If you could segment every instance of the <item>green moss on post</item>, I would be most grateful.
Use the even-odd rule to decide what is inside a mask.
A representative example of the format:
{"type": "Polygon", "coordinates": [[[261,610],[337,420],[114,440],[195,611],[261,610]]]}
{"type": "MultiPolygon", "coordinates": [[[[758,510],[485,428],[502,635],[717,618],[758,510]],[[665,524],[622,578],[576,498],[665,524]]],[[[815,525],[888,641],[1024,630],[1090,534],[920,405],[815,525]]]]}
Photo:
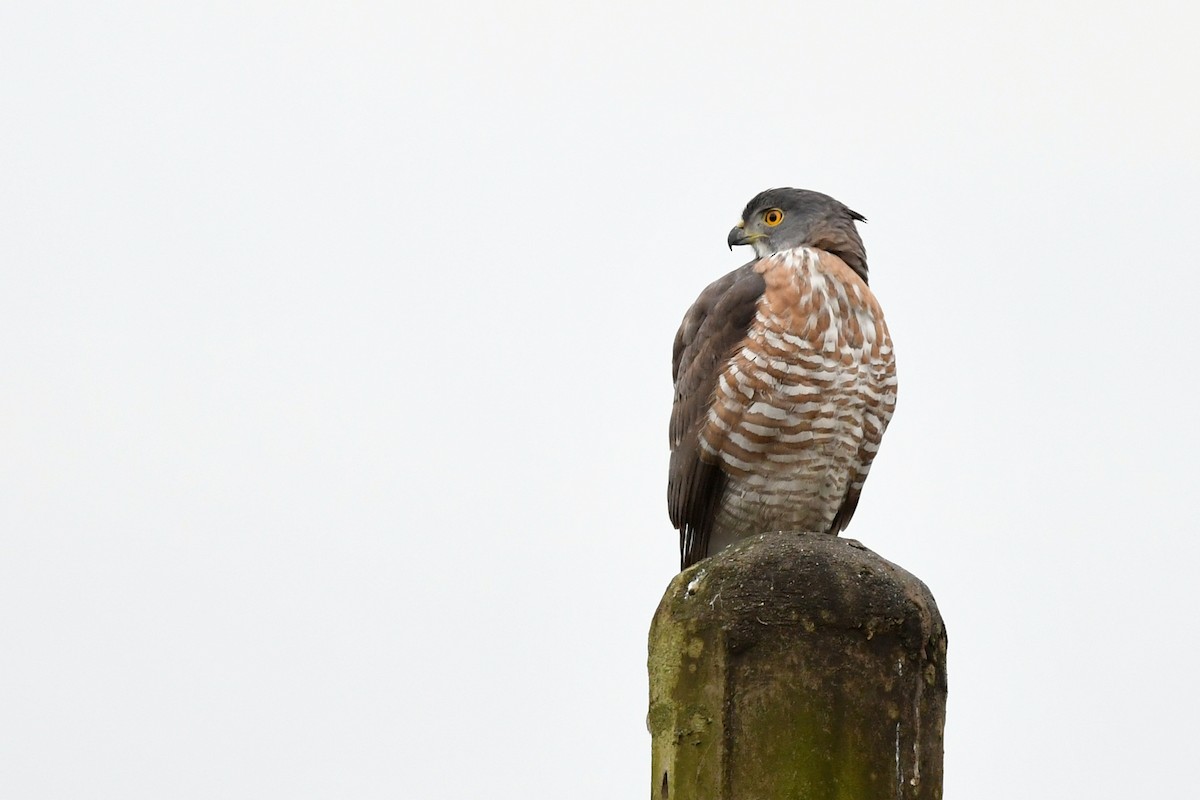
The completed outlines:
{"type": "Polygon", "coordinates": [[[650,708],[648,722],[652,736],[652,800],[815,800],[938,799],[942,790],[942,739],[946,692],[946,632],[932,596],[921,581],[853,540],[823,534],[785,533],[751,537],[681,573],[671,582],[655,615],[650,632],[650,708]]]}

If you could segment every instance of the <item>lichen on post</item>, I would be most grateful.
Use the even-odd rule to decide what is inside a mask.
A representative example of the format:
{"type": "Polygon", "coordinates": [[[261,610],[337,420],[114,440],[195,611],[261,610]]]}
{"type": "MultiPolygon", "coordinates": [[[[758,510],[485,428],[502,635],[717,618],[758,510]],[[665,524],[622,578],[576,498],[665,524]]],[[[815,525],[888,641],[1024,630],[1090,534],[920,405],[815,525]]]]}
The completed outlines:
{"type": "Polygon", "coordinates": [[[648,723],[652,736],[651,800],[836,800],[890,798],[917,800],[941,798],[943,734],[946,691],[946,633],[932,595],[921,581],[853,540],[823,534],[779,533],[751,537],[679,574],[670,584],[655,614],[650,633],[650,706],[648,723]]]}

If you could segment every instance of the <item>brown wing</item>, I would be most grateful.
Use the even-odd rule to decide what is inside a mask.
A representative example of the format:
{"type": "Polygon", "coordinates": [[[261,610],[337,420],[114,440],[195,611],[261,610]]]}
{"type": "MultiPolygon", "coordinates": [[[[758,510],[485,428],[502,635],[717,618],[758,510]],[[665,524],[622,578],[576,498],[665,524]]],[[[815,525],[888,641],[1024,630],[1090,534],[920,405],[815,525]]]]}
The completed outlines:
{"type": "Polygon", "coordinates": [[[840,534],[849,524],[856,510],[861,494],[861,483],[857,489],[853,485],[847,490],[847,494],[835,516],[828,532],[834,535],[840,534]]]}
{"type": "Polygon", "coordinates": [[[681,568],[686,568],[707,556],[709,538],[725,483],[725,476],[718,463],[707,459],[700,449],[699,431],[706,418],[722,368],[745,337],[765,287],[763,277],[752,270],[753,261],[710,284],[700,295],[686,314],[675,338],[672,370],[675,392],[669,430],[671,453],[668,484],[668,507],[671,520],[680,533],[681,568]]]}

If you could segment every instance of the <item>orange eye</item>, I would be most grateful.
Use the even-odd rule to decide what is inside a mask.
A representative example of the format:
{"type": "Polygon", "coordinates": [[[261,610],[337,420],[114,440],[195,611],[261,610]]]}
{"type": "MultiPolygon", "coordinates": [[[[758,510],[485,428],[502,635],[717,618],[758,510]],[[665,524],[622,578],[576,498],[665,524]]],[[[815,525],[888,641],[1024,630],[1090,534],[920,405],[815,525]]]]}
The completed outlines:
{"type": "Polygon", "coordinates": [[[763,221],[769,226],[773,227],[779,225],[782,221],[784,217],[784,213],[779,208],[771,208],[764,212],[763,217],[763,221]]]}

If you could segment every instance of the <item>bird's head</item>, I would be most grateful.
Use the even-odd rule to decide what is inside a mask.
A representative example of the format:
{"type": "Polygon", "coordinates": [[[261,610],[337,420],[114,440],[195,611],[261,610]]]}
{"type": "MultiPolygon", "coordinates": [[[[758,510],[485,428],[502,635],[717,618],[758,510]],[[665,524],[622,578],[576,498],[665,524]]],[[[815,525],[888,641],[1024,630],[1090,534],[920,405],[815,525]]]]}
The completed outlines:
{"type": "Polygon", "coordinates": [[[819,192],[789,188],[778,188],[762,192],[749,201],[738,224],[730,231],[727,242],[731,250],[734,245],[750,245],[759,258],[800,246],[809,246],[825,250],[839,256],[866,281],[867,277],[866,253],[855,225],[855,221],[865,221],[864,217],[833,198],[819,192]]]}

